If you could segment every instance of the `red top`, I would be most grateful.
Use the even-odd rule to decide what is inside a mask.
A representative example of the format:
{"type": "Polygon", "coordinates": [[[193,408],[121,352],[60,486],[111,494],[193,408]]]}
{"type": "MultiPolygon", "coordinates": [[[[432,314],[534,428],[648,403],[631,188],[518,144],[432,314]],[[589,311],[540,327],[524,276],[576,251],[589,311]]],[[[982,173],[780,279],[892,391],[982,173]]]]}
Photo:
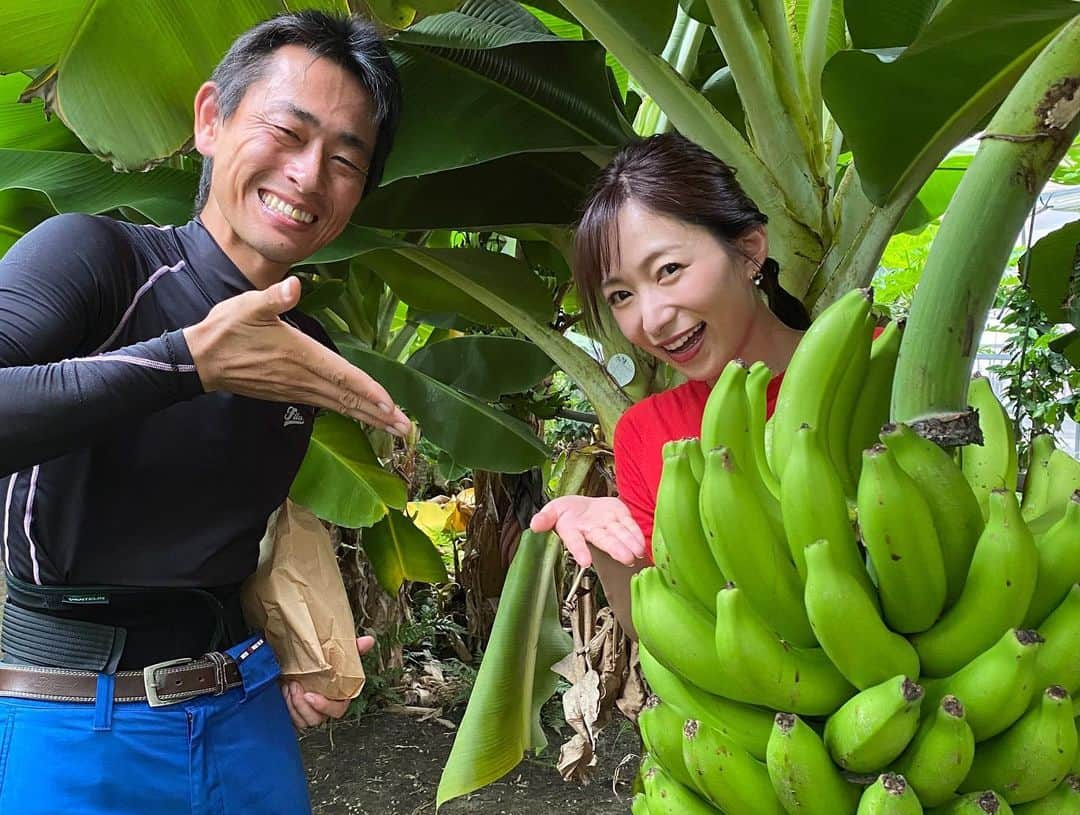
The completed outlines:
{"type": "MultiPolygon", "coordinates": [[[[622,415],[615,429],[613,444],[616,467],[616,480],[620,498],[626,505],[645,536],[648,559],[652,559],[651,541],[656,498],[662,470],[662,447],[668,441],[686,438],[699,438],[704,409],[711,389],[707,382],[689,381],[675,388],[651,396],[633,405],[622,415]]],[[[781,372],[771,380],[767,389],[766,416],[772,416],[783,376],[781,372]]]]}

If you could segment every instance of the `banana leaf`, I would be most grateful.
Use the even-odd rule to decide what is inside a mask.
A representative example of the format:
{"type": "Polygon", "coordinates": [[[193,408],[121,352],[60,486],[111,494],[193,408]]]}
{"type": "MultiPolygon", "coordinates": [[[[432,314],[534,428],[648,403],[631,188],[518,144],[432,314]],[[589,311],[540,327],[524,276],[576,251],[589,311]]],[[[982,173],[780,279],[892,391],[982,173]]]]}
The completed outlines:
{"type": "MultiPolygon", "coordinates": [[[[206,79],[235,36],[258,21],[283,9],[275,0],[238,0],[228,3],[177,3],[164,0],[99,0],[70,11],[76,24],[61,38],[31,54],[15,48],[9,55],[0,47],[0,66],[10,70],[53,65],[29,88],[28,95],[40,97],[95,154],[106,158],[119,168],[140,170],[155,160],[173,155],[189,142],[192,132],[192,100],[199,85],[206,79]]],[[[26,7],[32,3],[14,2],[0,18],[1,26],[6,18],[17,31],[33,31],[26,7]]],[[[6,44],[14,39],[12,30],[4,27],[6,44]]]]}
{"type": "Polygon", "coordinates": [[[347,528],[361,528],[370,526],[385,516],[389,508],[402,509],[406,505],[407,496],[404,482],[381,466],[362,426],[338,414],[328,413],[317,418],[308,451],[290,490],[290,497],[323,519],[347,528]]]}
{"type": "Polygon", "coordinates": [[[892,0],[844,0],[844,12],[853,47],[861,49],[871,49],[907,46],[914,40],[941,1],[937,0],[905,0],[899,3],[892,0]]]}
{"type": "Polygon", "coordinates": [[[431,14],[450,11],[460,4],[460,0],[411,0],[407,3],[400,0],[366,0],[367,5],[379,21],[392,28],[405,28],[413,22],[418,13],[431,14]]]}
{"type": "MultiPolygon", "coordinates": [[[[491,2],[463,7],[472,13],[452,12],[428,18],[396,36],[388,45],[400,73],[407,103],[404,107],[400,127],[383,182],[455,168],[531,150],[568,151],[619,146],[633,134],[622,118],[608,82],[604,49],[594,42],[565,40],[549,33],[532,15],[524,14],[532,24],[522,24],[522,18],[497,16],[500,4],[491,2]],[[436,141],[430,137],[435,131],[443,135],[436,141]]],[[[500,6],[515,5],[506,0],[500,6]]]]}
{"type": "Polygon", "coordinates": [[[44,194],[57,212],[103,213],[122,207],[132,208],[157,224],[177,224],[186,222],[191,216],[197,177],[195,173],[162,166],[146,173],[115,173],[108,165],[90,154],[39,150],[0,149],[0,190],[17,189],[35,190],[44,194]]]}
{"type": "Polygon", "coordinates": [[[390,510],[381,521],[363,532],[361,540],[365,553],[372,564],[377,580],[384,590],[395,597],[404,580],[434,583],[445,583],[448,579],[446,568],[441,556],[428,536],[407,516],[396,510],[390,510]]]}
{"type": "Polygon", "coordinates": [[[498,326],[508,325],[506,313],[483,304],[461,286],[440,276],[425,265],[425,260],[438,268],[448,267],[537,320],[548,321],[554,309],[551,295],[540,279],[522,262],[508,255],[477,249],[420,249],[405,244],[396,249],[376,249],[363,254],[359,262],[379,275],[402,301],[419,310],[433,313],[456,312],[475,323],[498,326]]]}
{"type": "Polygon", "coordinates": [[[342,355],[381,383],[396,401],[417,420],[423,433],[435,444],[448,452],[458,465],[502,472],[521,472],[544,461],[550,453],[547,447],[525,423],[416,370],[374,352],[347,335],[335,335],[334,339],[342,355]]]}
{"type": "Polygon", "coordinates": [[[449,228],[502,231],[510,225],[571,224],[577,219],[581,203],[599,168],[595,162],[578,153],[533,152],[509,156],[456,169],[410,178],[403,178],[367,194],[353,215],[354,221],[370,227],[404,230],[449,228]]]}
{"type": "Polygon", "coordinates": [[[507,575],[492,633],[463,719],[439,783],[436,806],[485,786],[506,774],[520,762],[526,750],[541,750],[547,745],[538,716],[541,707],[554,691],[559,677],[549,668],[569,652],[573,642],[559,623],[559,602],[554,585],[555,565],[562,556],[562,545],[554,534],[541,536],[525,531],[507,575]]]}
{"type": "Polygon", "coordinates": [[[514,338],[483,335],[475,335],[447,340],[420,348],[408,361],[408,365],[448,385],[485,400],[495,400],[505,394],[518,393],[529,389],[552,371],[553,363],[534,343],[514,338]]]}
{"type": "Polygon", "coordinates": [[[952,0],[941,8],[907,49],[849,50],[838,52],[826,65],[821,79],[824,98],[852,150],[864,192],[878,206],[886,205],[904,186],[930,173],[954,146],[971,133],[1002,100],[1024,70],[1063,24],[1080,12],[1080,4],[1069,0],[952,0]]]}
{"type": "Polygon", "coordinates": [[[76,152],[84,149],[74,134],[55,117],[47,118],[41,103],[36,101],[26,103],[17,101],[29,80],[24,74],[14,73],[0,77],[0,148],[27,150],[55,150],[76,152]]]}
{"type": "Polygon", "coordinates": [[[1050,321],[1056,323],[1069,323],[1080,329],[1080,221],[1074,221],[1042,237],[1020,261],[1019,269],[1027,269],[1027,282],[1033,298],[1046,314],[1050,321]]]}

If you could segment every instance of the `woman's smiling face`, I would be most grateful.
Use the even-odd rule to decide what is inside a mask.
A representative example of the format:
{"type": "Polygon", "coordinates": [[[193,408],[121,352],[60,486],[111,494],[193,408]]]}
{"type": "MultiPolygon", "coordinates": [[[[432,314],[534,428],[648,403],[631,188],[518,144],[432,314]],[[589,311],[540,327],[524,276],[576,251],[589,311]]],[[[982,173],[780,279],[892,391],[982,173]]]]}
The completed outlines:
{"type": "Polygon", "coordinates": [[[728,361],[740,355],[754,328],[762,306],[751,279],[757,265],[768,255],[764,229],[756,227],[738,240],[738,252],[724,245],[707,229],[656,213],[631,198],[621,206],[615,226],[618,240],[611,254],[611,266],[603,280],[601,290],[623,335],[633,344],[674,367],[689,379],[715,382],[728,361]]]}

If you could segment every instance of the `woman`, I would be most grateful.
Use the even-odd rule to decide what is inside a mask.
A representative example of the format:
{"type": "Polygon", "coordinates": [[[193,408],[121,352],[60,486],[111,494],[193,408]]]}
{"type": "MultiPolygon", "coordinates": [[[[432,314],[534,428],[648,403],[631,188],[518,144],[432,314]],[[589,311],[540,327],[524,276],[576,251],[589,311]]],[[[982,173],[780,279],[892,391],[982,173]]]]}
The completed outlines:
{"type": "Polygon", "coordinates": [[[555,530],[580,566],[594,565],[620,622],[633,634],[629,611],[629,577],[651,562],[651,533],[664,444],[669,440],[699,436],[703,410],[710,390],[729,360],[762,361],[777,374],[768,388],[768,411],[771,415],[782,376],[810,320],[802,304],[779,286],[779,265],[769,256],[765,217],[740,187],[731,168],[704,149],[678,134],[662,134],[626,146],[604,170],[589,195],[576,236],[574,277],[590,324],[597,326],[601,308],[609,308],[620,331],[633,344],[687,376],[687,383],[634,404],[619,420],[613,441],[619,498],[560,497],[551,502],[531,520],[535,532],[555,530]]]}

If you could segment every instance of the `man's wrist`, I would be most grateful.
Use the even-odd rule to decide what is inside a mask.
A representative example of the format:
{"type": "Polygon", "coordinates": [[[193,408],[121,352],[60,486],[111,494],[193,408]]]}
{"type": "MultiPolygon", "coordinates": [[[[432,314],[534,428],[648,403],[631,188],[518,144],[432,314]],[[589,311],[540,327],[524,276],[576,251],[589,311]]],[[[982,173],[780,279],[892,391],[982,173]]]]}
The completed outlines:
{"type": "Polygon", "coordinates": [[[204,322],[200,322],[182,329],[183,337],[205,392],[217,390],[216,384],[212,377],[208,350],[209,340],[204,322]]]}

